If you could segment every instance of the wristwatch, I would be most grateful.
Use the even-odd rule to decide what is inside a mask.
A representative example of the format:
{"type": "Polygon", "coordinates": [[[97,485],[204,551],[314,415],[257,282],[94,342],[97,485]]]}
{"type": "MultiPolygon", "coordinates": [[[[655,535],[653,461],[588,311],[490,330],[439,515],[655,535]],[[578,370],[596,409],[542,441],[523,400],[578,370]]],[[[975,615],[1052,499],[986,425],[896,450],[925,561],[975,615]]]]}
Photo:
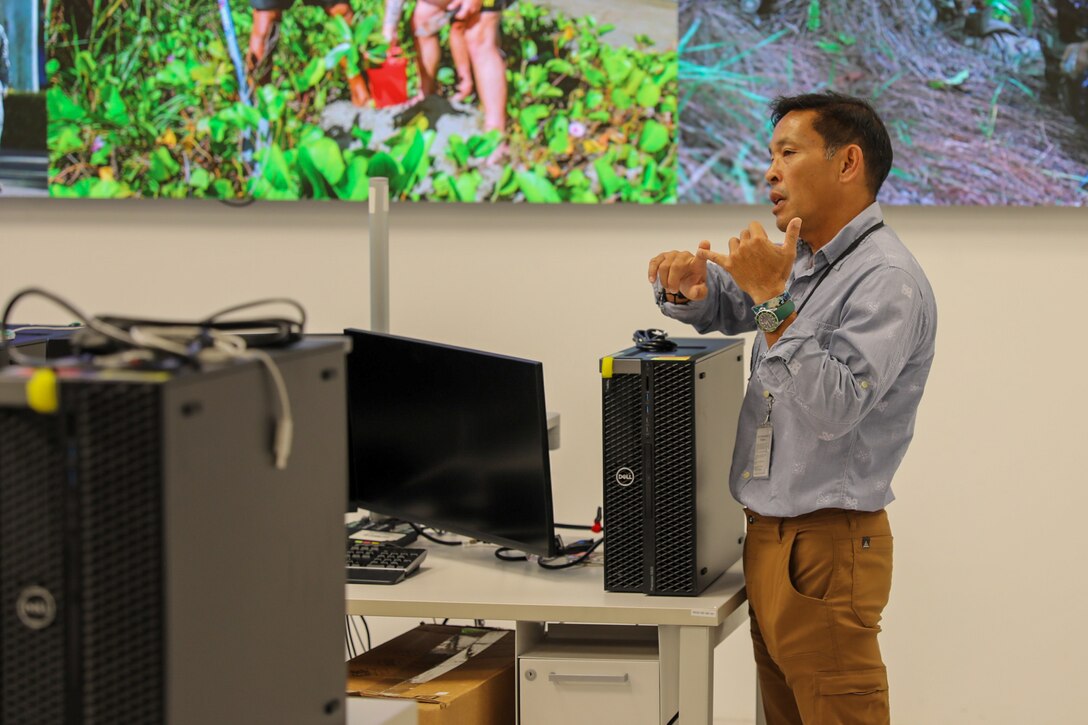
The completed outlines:
{"type": "Polygon", "coordinates": [[[752,307],[758,329],[768,333],[776,331],[785,319],[795,311],[795,305],[788,290],[781,294],[763,303],[752,307]]]}

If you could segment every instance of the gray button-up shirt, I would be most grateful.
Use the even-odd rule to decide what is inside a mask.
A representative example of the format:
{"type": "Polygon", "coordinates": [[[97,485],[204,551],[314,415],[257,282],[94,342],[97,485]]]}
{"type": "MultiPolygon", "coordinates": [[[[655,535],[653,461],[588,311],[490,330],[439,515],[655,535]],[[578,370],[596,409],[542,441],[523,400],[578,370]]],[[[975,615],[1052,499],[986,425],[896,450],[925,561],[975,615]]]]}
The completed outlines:
{"type": "MultiPolygon", "coordinates": [[[[916,414],[934,355],[937,314],[933,292],[920,265],[888,226],[877,229],[843,260],[839,258],[858,237],[883,218],[878,203],[871,204],[814,255],[802,240],[787,288],[802,311],[770,350],[762,333],[755,338],[749,382],[740,417],[730,477],[731,492],[738,501],[761,515],[794,516],[825,508],[877,511],[895,499],[890,484],[913,435],[916,414]],[[769,477],[755,478],[754,452],[756,432],[770,410],[773,440],[769,477]],[[829,264],[835,266],[814,292],[815,284],[829,264]]],[[[756,329],[750,299],[721,267],[708,262],[708,297],[685,305],[661,304],[664,314],[692,325],[701,333],[717,331],[733,334],[756,329]]]]}

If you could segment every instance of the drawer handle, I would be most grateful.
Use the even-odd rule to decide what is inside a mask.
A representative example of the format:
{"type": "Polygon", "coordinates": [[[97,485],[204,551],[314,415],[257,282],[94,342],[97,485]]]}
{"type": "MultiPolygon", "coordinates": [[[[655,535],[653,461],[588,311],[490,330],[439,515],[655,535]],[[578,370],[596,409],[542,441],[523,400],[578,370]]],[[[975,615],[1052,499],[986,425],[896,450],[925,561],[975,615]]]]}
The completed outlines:
{"type": "Polygon", "coordinates": [[[629,682],[629,677],[628,673],[617,675],[585,674],[568,674],[549,672],[549,681],[561,684],[566,683],[618,684],[623,684],[629,682]]]}

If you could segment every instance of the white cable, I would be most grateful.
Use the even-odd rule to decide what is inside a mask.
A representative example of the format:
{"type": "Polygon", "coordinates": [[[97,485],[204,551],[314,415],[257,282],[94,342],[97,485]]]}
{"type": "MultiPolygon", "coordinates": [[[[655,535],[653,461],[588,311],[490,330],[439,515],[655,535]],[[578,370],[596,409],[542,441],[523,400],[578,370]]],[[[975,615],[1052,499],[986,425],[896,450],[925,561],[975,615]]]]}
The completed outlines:
{"type": "MultiPolygon", "coordinates": [[[[241,336],[193,325],[133,325],[129,332],[97,317],[89,317],[65,299],[40,288],[25,288],[10,299],[3,315],[4,326],[15,303],[23,297],[30,295],[43,296],[68,311],[91,329],[106,337],[134,348],[116,353],[96,356],[95,364],[102,367],[120,369],[131,367],[133,363],[149,363],[155,360],[154,350],[205,363],[220,363],[230,359],[257,360],[266,368],[277,396],[276,427],[273,446],[276,469],[282,470],[286,468],[293,441],[293,421],[287,388],[278,366],[266,351],[258,349],[247,349],[245,339],[241,336]],[[212,339],[212,347],[194,346],[205,334],[212,339]]],[[[305,326],[305,311],[296,301],[285,298],[270,298],[225,308],[206,318],[208,324],[224,315],[263,304],[282,303],[294,306],[300,312],[299,333],[305,326]]],[[[12,346],[10,353],[14,363],[28,364],[34,361],[12,346]]],[[[72,326],[25,326],[11,332],[33,329],[72,330],[72,326]]]]}
{"type": "Polygon", "coordinates": [[[158,350],[183,357],[188,357],[191,353],[187,346],[173,341],[168,337],[181,337],[185,340],[193,336],[184,337],[184,332],[191,328],[175,328],[163,326],[133,326],[129,333],[137,345],[158,350]]]}
{"type": "Polygon", "coordinates": [[[85,326],[82,322],[77,325],[31,325],[14,328],[9,328],[8,332],[16,333],[31,330],[43,330],[50,331],[54,330],[59,331],[75,331],[85,326]]]}
{"type": "Polygon", "coordinates": [[[277,417],[274,444],[275,464],[277,469],[284,470],[287,466],[287,462],[291,451],[293,438],[293,421],[288,391],[280,370],[270,355],[262,349],[246,349],[244,338],[214,330],[209,330],[214,346],[211,350],[216,350],[230,357],[241,359],[256,359],[264,365],[272,381],[277,397],[277,417]]]}

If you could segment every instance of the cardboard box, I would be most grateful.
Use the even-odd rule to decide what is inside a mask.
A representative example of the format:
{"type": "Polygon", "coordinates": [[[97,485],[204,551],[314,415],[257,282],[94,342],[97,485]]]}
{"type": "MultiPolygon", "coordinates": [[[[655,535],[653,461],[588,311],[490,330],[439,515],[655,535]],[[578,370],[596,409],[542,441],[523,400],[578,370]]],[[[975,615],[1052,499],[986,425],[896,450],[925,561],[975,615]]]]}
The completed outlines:
{"type": "Polygon", "coordinates": [[[514,633],[508,630],[424,624],[348,661],[347,694],[356,696],[412,699],[419,703],[419,725],[512,725],[516,720],[514,633]]]}

